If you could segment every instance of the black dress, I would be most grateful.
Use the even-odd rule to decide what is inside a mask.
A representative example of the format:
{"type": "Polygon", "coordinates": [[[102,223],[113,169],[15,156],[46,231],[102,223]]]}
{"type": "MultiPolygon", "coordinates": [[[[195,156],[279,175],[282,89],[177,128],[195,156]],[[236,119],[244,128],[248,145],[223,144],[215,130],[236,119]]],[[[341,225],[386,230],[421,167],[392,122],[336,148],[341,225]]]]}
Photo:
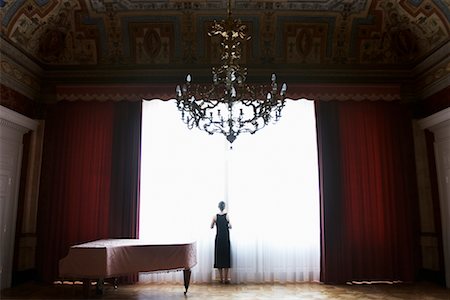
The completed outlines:
{"type": "Polygon", "coordinates": [[[214,268],[231,268],[230,257],[230,243],[228,222],[226,214],[221,215],[217,213],[216,220],[216,229],[217,227],[215,243],[214,268]]]}

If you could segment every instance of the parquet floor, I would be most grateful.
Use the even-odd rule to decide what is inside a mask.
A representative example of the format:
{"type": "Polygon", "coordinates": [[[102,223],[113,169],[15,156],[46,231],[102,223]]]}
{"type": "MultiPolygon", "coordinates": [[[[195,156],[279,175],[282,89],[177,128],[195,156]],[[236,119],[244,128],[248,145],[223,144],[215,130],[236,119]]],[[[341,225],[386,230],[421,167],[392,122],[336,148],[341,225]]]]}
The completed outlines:
{"type": "MultiPolygon", "coordinates": [[[[141,283],[132,285],[123,285],[116,289],[109,285],[105,285],[103,295],[97,295],[94,288],[91,291],[89,299],[140,299],[163,300],[197,300],[248,299],[256,300],[277,299],[308,299],[312,300],[337,299],[345,299],[349,300],[370,299],[397,300],[401,299],[416,300],[450,300],[450,290],[432,283],[403,284],[349,285],[327,285],[316,283],[284,284],[231,284],[227,285],[215,284],[192,284],[185,297],[183,284],[146,284],[141,283]]],[[[0,299],[83,299],[82,285],[44,285],[32,283],[28,283],[11,289],[2,290],[0,299]]]]}

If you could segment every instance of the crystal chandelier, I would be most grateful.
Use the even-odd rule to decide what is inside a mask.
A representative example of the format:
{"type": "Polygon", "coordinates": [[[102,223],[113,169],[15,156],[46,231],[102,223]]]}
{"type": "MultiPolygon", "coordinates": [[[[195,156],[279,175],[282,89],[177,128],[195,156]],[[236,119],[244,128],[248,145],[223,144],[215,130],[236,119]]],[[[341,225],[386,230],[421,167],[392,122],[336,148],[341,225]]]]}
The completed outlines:
{"type": "Polygon", "coordinates": [[[241,43],[251,38],[246,35],[246,26],[238,19],[231,19],[231,5],[229,0],[227,10],[228,18],[219,22],[215,22],[208,34],[210,36],[219,35],[221,39],[222,53],[222,66],[212,68],[212,84],[208,85],[192,84],[192,77],[188,73],[185,84],[176,86],[176,96],[177,106],[182,115],[182,119],[189,129],[196,127],[210,134],[219,133],[224,135],[231,145],[240,133],[248,133],[253,134],[271,122],[276,123],[280,118],[282,109],[285,103],[287,86],[284,82],[279,90],[276,81],[276,75],[272,74],[270,85],[246,85],[247,69],[239,65],[241,54],[241,43]]]}

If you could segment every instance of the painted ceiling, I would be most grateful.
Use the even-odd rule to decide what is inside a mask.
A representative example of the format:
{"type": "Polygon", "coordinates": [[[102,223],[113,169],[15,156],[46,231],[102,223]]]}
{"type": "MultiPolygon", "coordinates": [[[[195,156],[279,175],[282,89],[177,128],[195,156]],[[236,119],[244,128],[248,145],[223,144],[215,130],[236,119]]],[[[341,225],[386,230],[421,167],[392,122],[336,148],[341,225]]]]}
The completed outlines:
{"type": "MultiPolygon", "coordinates": [[[[207,34],[213,23],[226,18],[227,0],[165,0],[0,0],[1,40],[19,51],[21,55],[8,56],[8,47],[0,47],[5,55],[1,61],[2,81],[11,83],[30,97],[54,93],[60,85],[87,84],[135,84],[152,82],[170,83],[182,81],[186,73],[192,73],[197,81],[210,82],[210,67],[220,64],[220,40],[207,34]],[[29,67],[28,59],[36,63],[42,71],[24,71],[29,67]]],[[[402,93],[410,97],[428,94],[444,85],[450,73],[448,46],[450,41],[450,0],[283,0],[277,1],[231,0],[232,16],[241,20],[246,26],[251,39],[243,44],[241,62],[253,76],[248,79],[253,82],[266,82],[273,70],[282,78],[290,78],[289,82],[308,83],[358,83],[402,84],[402,93]],[[441,62],[428,64],[430,55],[440,53],[441,62]],[[428,85],[431,91],[424,92],[428,85]]]]}
{"type": "MultiPolygon", "coordinates": [[[[155,65],[164,66],[217,63],[219,59],[218,41],[206,35],[213,21],[225,18],[227,1],[221,0],[184,1],[172,0],[162,1],[152,0],[3,0],[0,3],[1,33],[4,38],[39,62],[44,65],[155,65]]],[[[244,45],[243,64],[284,64],[288,65],[371,64],[396,65],[415,64],[449,40],[450,24],[450,0],[399,0],[345,0],[251,1],[237,0],[232,2],[232,14],[248,26],[248,33],[253,38],[244,45]]]]}

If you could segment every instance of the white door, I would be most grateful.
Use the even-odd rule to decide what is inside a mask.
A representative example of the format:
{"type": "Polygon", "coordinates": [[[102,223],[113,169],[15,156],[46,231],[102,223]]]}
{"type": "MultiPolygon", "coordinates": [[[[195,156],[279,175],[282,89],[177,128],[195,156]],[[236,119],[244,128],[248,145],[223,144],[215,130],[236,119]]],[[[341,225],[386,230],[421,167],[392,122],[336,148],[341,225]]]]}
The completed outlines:
{"type": "Polygon", "coordinates": [[[438,180],[441,216],[443,240],[443,246],[445,267],[446,279],[446,286],[450,289],[450,181],[450,108],[447,108],[418,122],[423,129],[427,128],[431,130],[434,134],[435,141],[434,145],[438,180]]]}
{"type": "Polygon", "coordinates": [[[0,105],[0,290],[11,286],[12,269],[17,211],[18,195],[22,157],[22,147],[23,134],[30,130],[36,130],[37,126],[37,122],[0,105]]]}
{"type": "MultiPolygon", "coordinates": [[[[435,145],[436,159],[438,175],[440,198],[441,213],[444,253],[446,280],[446,284],[450,289],[450,139],[445,139],[447,140],[436,141],[435,145]]],[[[450,131],[450,126],[446,129],[450,131]]]]}
{"type": "Polygon", "coordinates": [[[17,211],[17,205],[18,179],[21,161],[18,161],[19,155],[21,158],[22,148],[22,144],[11,143],[2,139],[0,149],[0,222],[1,226],[0,239],[1,243],[0,250],[0,279],[1,277],[0,288],[2,289],[10,286],[11,282],[13,255],[14,247],[15,230],[17,211]]]}

